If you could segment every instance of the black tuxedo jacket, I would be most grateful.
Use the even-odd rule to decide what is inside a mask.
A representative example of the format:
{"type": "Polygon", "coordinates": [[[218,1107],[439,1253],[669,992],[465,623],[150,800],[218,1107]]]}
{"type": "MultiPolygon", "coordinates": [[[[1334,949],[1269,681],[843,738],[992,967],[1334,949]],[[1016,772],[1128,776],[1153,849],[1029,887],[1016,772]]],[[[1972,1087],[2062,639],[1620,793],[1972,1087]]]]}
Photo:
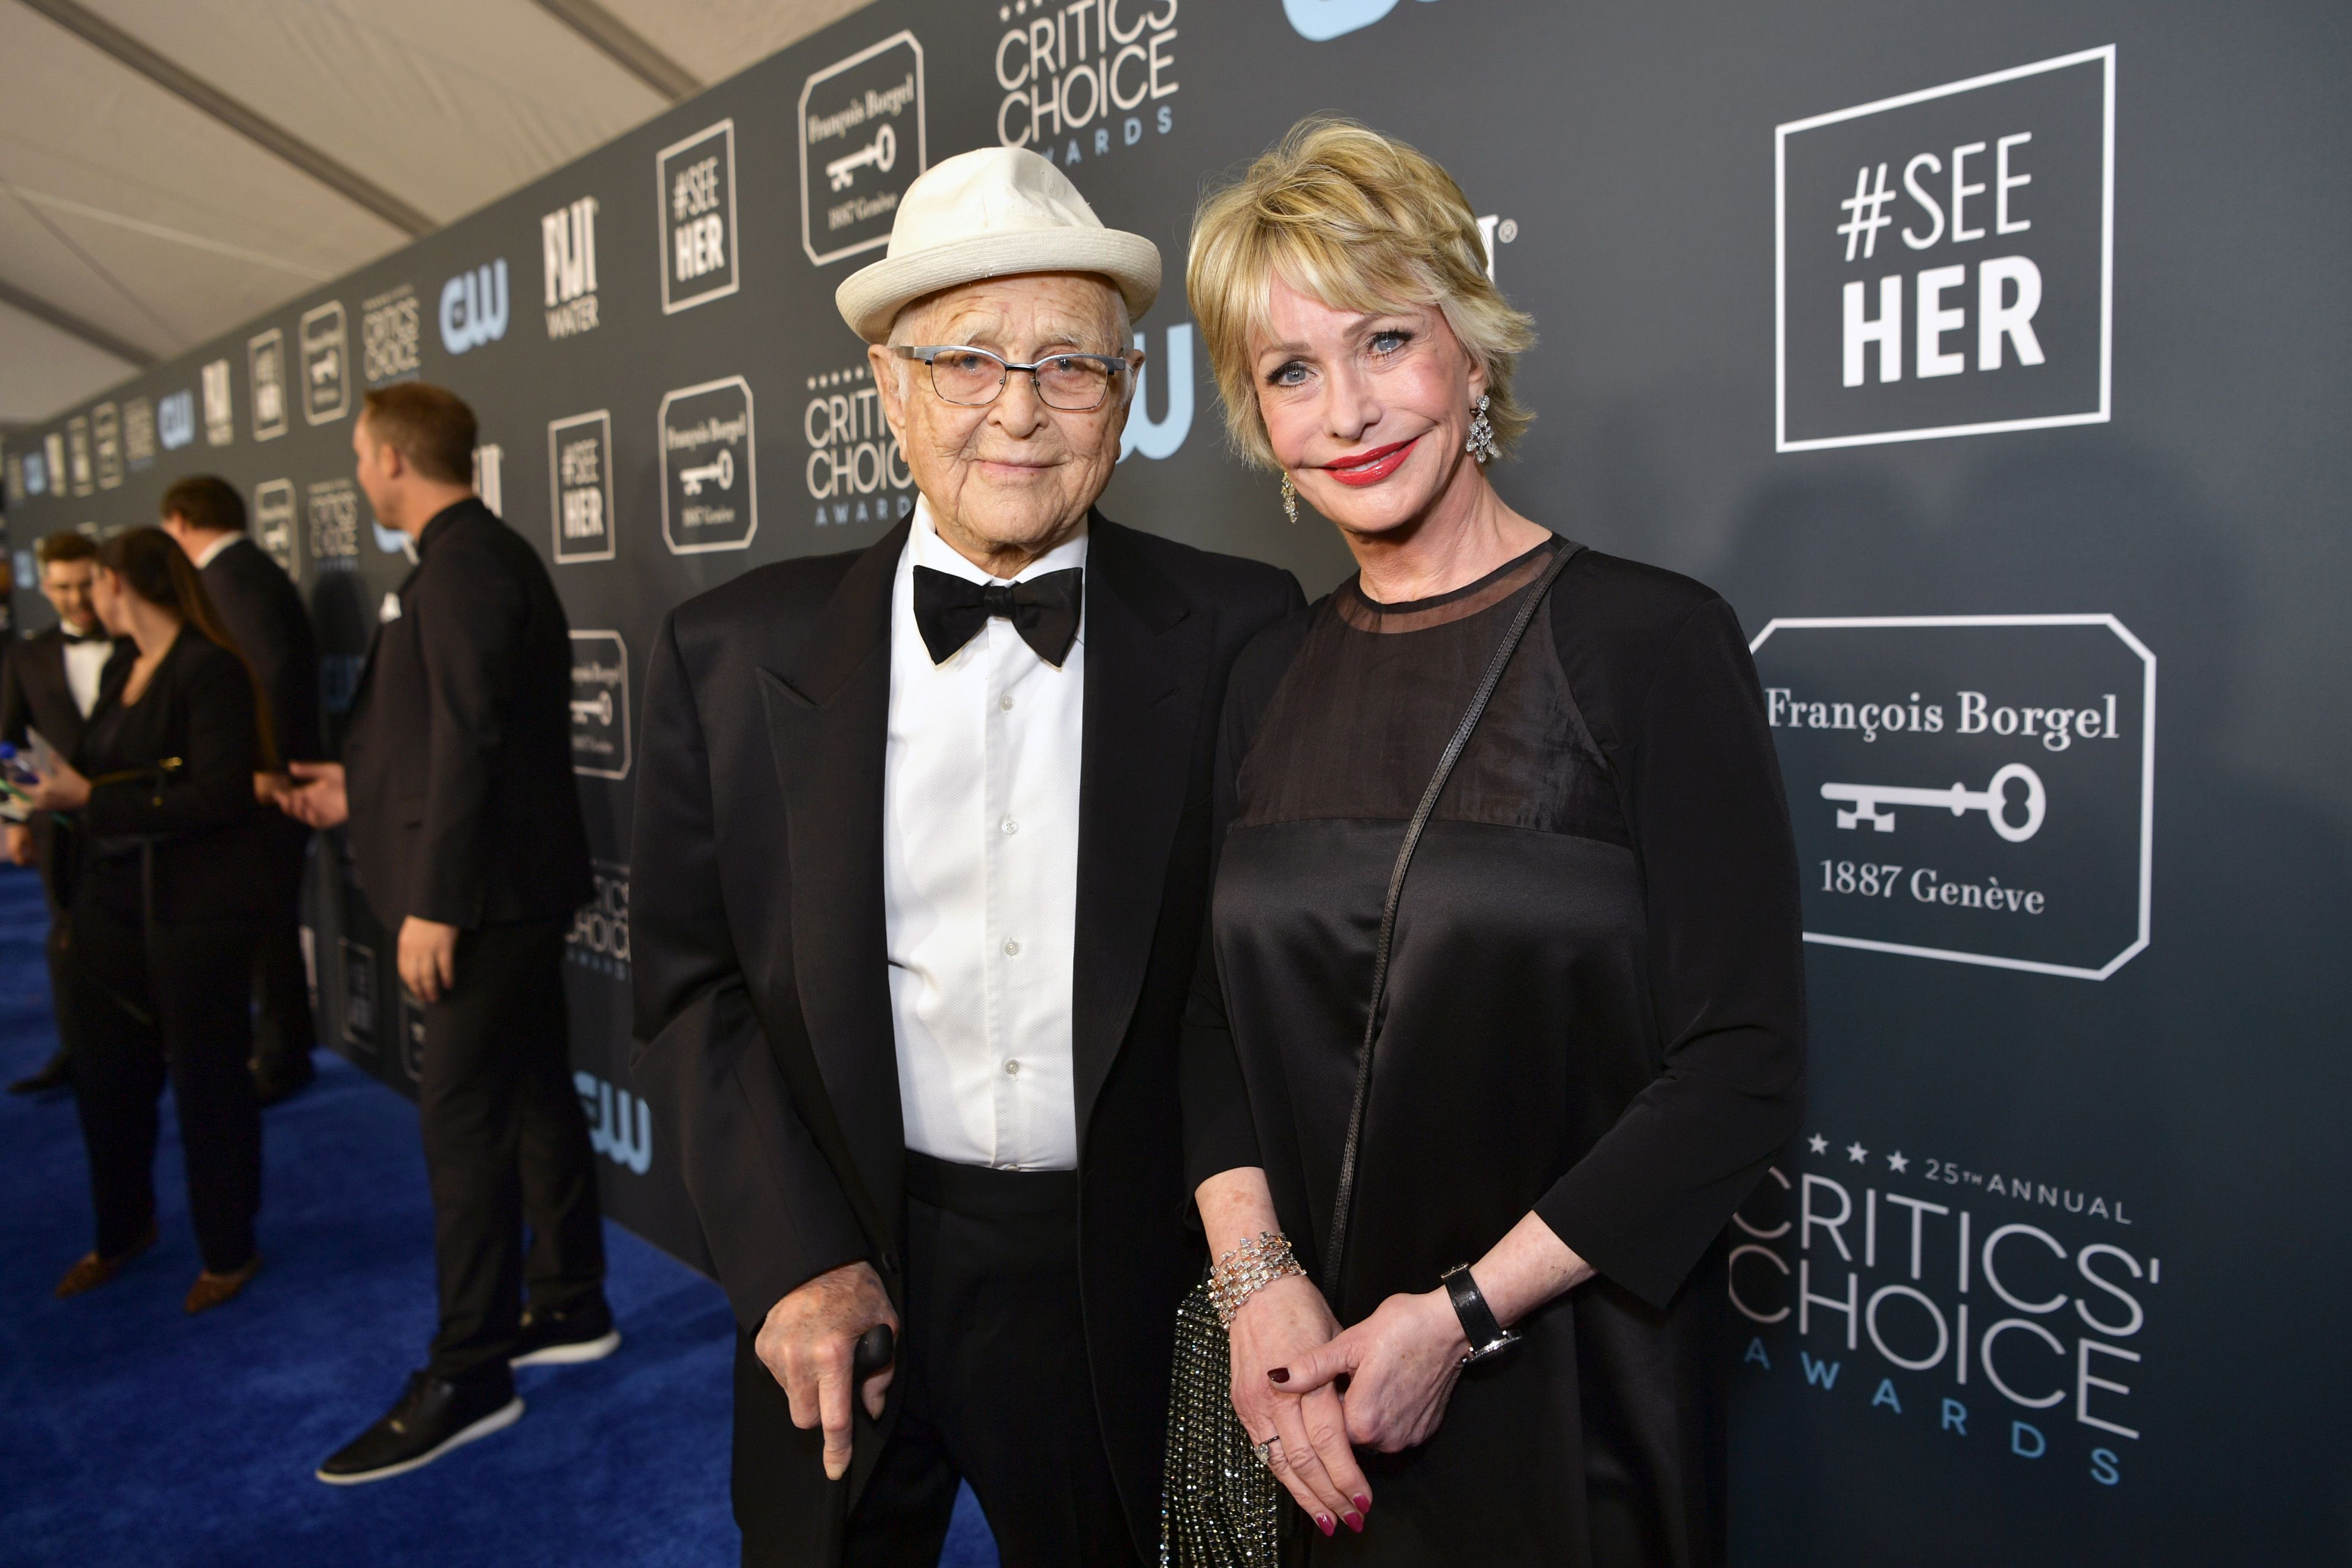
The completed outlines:
{"type": "MultiPolygon", "coordinates": [[[[70,759],[79,746],[86,721],[73,697],[67,676],[64,657],[66,640],[61,627],[53,626],[10,643],[0,674],[0,738],[21,748],[26,745],[29,731],[37,730],[63,758],[70,759]]],[[[29,821],[43,876],[54,902],[59,893],[56,860],[58,851],[56,821],[49,813],[37,812],[29,821]]]]}
{"type": "Polygon", "coordinates": [[[224,547],[201,571],[204,586],[237,648],[252,664],[269,705],[271,731],[280,760],[314,760],[327,755],[321,738],[319,656],[313,626],[293,581],[261,548],[240,536],[224,547]]]}
{"type": "MultiPolygon", "coordinates": [[[[666,624],[651,664],[635,806],[632,931],[638,1081],[679,1158],[717,1272],[743,1330],[754,1333],[775,1301],[814,1276],[854,1260],[870,1260],[898,1298],[904,1141],[887,961],[882,866],[883,799],[893,579],[909,528],[904,524],[866,552],[787,561],[755,570],[680,606],[666,624]]],[[[1139,533],[1093,518],[1082,608],[1087,640],[1073,1019],[1081,1215],[1079,1242],[1089,1360],[1111,1461],[1141,1554],[1155,1552],[1174,1309],[1202,1268],[1199,1232],[1189,1224],[1176,1082],[1178,1035],[1207,903],[1212,756],[1231,663],[1255,632],[1304,603],[1288,573],[1139,533]]],[[[803,1473],[759,1478],[761,1486],[807,1487],[810,1518],[828,1504],[814,1441],[803,1473]]],[[[879,1435],[860,1420],[853,1491],[870,1470],[879,1435]]]]}
{"type": "Polygon", "coordinates": [[[418,561],[397,592],[398,617],[379,624],[361,675],[345,740],[351,849],[367,902],[389,932],[411,915],[464,927],[567,916],[593,894],[588,847],[571,761],[571,649],[567,622],[546,568],[533,549],[475,497],[436,514],[418,538],[418,561]]]}

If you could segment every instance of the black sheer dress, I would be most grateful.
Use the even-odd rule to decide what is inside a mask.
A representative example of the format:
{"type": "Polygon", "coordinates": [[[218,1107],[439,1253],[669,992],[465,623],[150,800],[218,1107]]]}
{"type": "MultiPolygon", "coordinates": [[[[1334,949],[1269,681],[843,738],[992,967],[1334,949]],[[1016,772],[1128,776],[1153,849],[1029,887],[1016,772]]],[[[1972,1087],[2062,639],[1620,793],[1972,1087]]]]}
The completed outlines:
{"type": "MultiPolygon", "coordinates": [[[[1736,617],[1720,597],[1677,575],[1585,550],[1564,570],[1438,803],[1401,904],[1337,1316],[1352,1324],[1392,1293],[1429,1291],[1448,1267],[1479,1258],[1532,1208],[1599,1274],[1519,1323],[1521,1347],[1465,1374],[1436,1436],[1405,1455],[1360,1454],[1376,1498],[1362,1535],[1299,1533],[1313,1563],[1708,1564],[1724,1558],[1720,1232],[1798,1124],[1804,1032],[1796,863],[1760,693],[1736,617]]],[[[1184,1095],[1192,1178],[1262,1165],[1285,1230],[1312,1275],[1330,1221],[1383,894],[1402,830],[1505,626],[1561,540],[1553,539],[1475,584],[1436,599],[1382,606],[1350,582],[1254,643],[1231,677],[1220,766],[1223,842],[1211,938],[1187,1037],[1184,1095]]]]}

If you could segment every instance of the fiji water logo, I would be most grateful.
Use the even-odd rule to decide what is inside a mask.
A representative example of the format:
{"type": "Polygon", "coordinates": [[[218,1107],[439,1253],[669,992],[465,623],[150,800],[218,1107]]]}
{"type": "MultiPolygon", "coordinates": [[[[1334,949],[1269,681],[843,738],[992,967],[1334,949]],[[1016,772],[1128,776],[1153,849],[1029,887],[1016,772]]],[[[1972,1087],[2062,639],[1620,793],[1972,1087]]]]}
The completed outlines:
{"type": "Polygon", "coordinates": [[[510,316],[507,262],[501,257],[492,263],[471,268],[445,282],[439,300],[439,329],[446,350],[455,356],[504,337],[510,316]]]}
{"type": "Polygon", "coordinates": [[[651,1164],[651,1125],[648,1103],[584,1071],[574,1071],[573,1082],[590,1127],[593,1148],[637,1175],[646,1174],[651,1164]]]}
{"type": "Polygon", "coordinates": [[[1310,41],[1323,42],[1365,27],[1384,18],[1401,0],[1284,0],[1284,13],[1296,32],[1310,41]]]}

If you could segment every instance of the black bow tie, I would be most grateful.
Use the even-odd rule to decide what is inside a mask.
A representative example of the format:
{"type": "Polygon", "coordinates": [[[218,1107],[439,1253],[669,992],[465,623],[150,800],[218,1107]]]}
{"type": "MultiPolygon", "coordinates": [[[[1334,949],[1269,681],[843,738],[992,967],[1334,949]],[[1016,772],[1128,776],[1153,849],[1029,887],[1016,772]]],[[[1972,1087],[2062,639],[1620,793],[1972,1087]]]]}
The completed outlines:
{"type": "Polygon", "coordinates": [[[64,641],[68,644],[78,644],[110,642],[110,635],[101,628],[86,633],[77,632],[61,623],[59,628],[64,641]]]}
{"type": "Polygon", "coordinates": [[[1004,617],[1043,661],[1059,669],[1076,637],[1081,615],[1083,569],[1074,567],[1011,584],[982,583],[918,565],[913,571],[915,613],[919,630],[935,664],[942,664],[963,647],[992,617],[1004,617]]]}

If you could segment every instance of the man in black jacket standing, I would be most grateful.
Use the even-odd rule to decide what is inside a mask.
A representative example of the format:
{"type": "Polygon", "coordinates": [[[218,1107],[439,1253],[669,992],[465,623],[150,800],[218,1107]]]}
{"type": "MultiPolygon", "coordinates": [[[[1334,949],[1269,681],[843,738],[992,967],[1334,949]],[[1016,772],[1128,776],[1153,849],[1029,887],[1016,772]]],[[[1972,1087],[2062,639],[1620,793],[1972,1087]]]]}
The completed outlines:
{"type": "Polygon", "coordinates": [[[639,1083],[665,1125],[738,1325],[733,1500],[747,1565],[936,1563],[961,1479],[971,1481],[1008,1563],[1101,1568],[1154,1555],[1175,1308],[1203,1266],[1187,1209],[1177,1098],[1177,1035],[1206,913],[1211,754],[1228,668],[1249,638],[1302,601],[1287,573],[1122,528],[1092,510],[1115,465],[1142,357],[1127,346],[1160,275],[1150,241],[1104,228],[1066,178],[1034,152],[997,148],[950,158],[918,179],[900,204],[887,259],[848,278],[836,300],[869,350],[882,403],[921,492],[913,515],[867,550],[759,568],[677,610],[653,658],[636,798],[632,930],[639,1083]],[[894,1365],[857,1385],[853,1346],[878,1324],[898,1331],[894,1365]]]}
{"type": "Polygon", "coordinates": [[[511,1365],[595,1360],[620,1343],[603,1293],[604,1258],[591,1140],[571,1075],[562,956],[570,918],[593,890],[570,748],[571,647],[564,613],[540,557],[475,497],[468,477],[477,426],[470,409],[446,390],[414,382],[369,392],[352,434],[359,483],[380,521],[414,539],[418,562],[396,593],[386,595],[351,712],[343,764],[297,765],[285,809],[316,829],[349,821],[351,850],[368,904],[396,939],[400,979],[423,1002],[425,1031],[419,1115],[435,1206],[440,1322],[429,1361],[386,1415],[320,1467],[319,1479],[338,1485],[377,1479],[415,1469],[519,1418],[511,1365]]]}
{"type": "MultiPolygon", "coordinates": [[[[320,715],[319,656],[315,633],[299,591],[286,571],[248,537],[246,507],[236,489],[217,476],[197,475],[173,482],[160,503],[161,525],[196,566],[215,611],[255,673],[268,701],[269,731],[281,763],[325,758],[320,715]]],[[[257,955],[254,1071],[257,1099],[265,1106],[282,1101],[311,1082],[314,1026],[300,940],[300,897],[311,831],[299,821],[273,814],[265,823],[267,903],[257,955]]],[[[256,786],[267,801],[286,781],[282,773],[260,776],[256,786]]]]}
{"type": "MultiPolygon", "coordinates": [[[[81,532],[63,531],[45,537],[35,548],[42,592],[58,614],[58,624],[12,643],[0,676],[0,739],[23,749],[35,731],[63,757],[69,757],[79,744],[84,723],[99,698],[103,673],[117,645],[100,624],[89,596],[97,546],[81,532]]],[[[6,825],[6,849],[15,864],[38,863],[52,918],[46,944],[54,995],[62,995],[58,975],[65,927],[58,882],[61,825],[50,813],[36,813],[26,822],[6,825]]],[[[62,1046],[38,1071],[8,1085],[11,1093],[34,1094],[68,1088],[70,1073],[67,1051],[62,1046]]]]}

